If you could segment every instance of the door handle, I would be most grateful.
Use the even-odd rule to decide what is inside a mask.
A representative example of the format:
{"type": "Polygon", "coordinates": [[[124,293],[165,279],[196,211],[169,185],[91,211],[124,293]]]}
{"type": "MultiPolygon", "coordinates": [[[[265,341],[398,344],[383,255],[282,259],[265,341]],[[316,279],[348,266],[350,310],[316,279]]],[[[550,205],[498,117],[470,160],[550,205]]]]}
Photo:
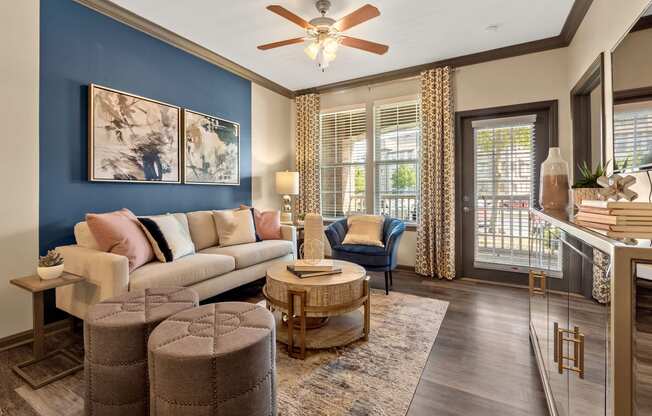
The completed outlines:
{"type": "Polygon", "coordinates": [[[471,212],[471,208],[469,207],[465,207],[467,206],[463,207],[463,211],[464,213],[468,213],[471,212]]]}
{"type": "Polygon", "coordinates": [[[529,289],[530,295],[536,294],[545,296],[546,290],[546,276],[544,271],[531,270],[529,273],[529,289]],[[536,279],[539,277],[540,281],[538,288],[536,285],[536,279]]]}
{"type": "Polygon", "coordinates": [[[555,352],[558,357],[558,370],[559,374],[563,374],[563,370],[569,370],[578,373],[580,379],[584,379],[585,368],[584,363],[585,336],[576,325],[573,330],[559,328],[555,324],[556,334],[555,340],[556,344],[555,352]],[[564,342],[573,343],[573,356],[564,356],[564,342]],[[564,364],[564,360],[568,360],[572,365],[568,366],[564,364]],[[566,334],[571,335],[572,338],[565,337],[566,334]]]}

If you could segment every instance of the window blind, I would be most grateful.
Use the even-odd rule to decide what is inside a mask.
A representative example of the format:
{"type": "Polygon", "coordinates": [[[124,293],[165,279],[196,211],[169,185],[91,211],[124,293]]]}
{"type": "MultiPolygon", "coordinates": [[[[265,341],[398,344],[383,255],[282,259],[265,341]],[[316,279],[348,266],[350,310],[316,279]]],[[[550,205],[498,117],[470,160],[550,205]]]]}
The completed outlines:
{"type": "Polygon", "coordinates": [[[614,115],[614,159],[617,167],[621,168],[626,164],[628,168],[648,168],[652,167],[652,101],[616,105],[614,115]]]}
{"type": "Polygon", "coordinates": [[[375,213],[389,216],[412,222],[416,222],[418,218],[419,160],[420,126],[420,106],[417,100],[396,103],[379,105],[375,106],[374,119],[374,129],[375,133],[374,144],[374,199],[375,213]]]}
{"type": "Polygon", "coordinates": [[[535,146],[535,129],[536,115],[515,117],[476,121],[472,122],[474,137],[475,171],[474,179],[475,197],[475,252],[474,261],[477,267],[500,266],[510,270],[528,267],[529,261],[529,220],[528,211],[533,202],[535,146]]]}
{"type": "Polygon", "coordinates": [[[320,180],[321,188],[321,213],[324,218],[336,218],[345,216],[351,213],[365,213],[367,145],[367,139],[365,107],[351,110],[320,114],[320,152],[321,176],[320,180]]]}

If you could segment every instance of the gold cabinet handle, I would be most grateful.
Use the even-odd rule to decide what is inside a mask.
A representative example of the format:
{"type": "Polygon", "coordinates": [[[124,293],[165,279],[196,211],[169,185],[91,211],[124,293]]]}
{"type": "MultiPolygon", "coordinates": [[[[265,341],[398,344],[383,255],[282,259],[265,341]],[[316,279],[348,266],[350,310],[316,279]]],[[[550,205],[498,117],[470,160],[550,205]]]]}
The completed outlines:
{"type": "Polygon", "coordinates": [[[555,355],[559,373],[563,375],[563,370],[569,370],[577,373],[581,379],[584,379],[585,368],[584,363],[585,338],[584,334],[582,334],[577,326],[572,330],[558,328],[557,322],[555,324],[555,355]],[[568,356],[564,355],[564,342],[572,343],[573,347],[573,356],[568,356]],[[571,365],[564,364],[564,360],[568,360],[571,365]],[[567,337],[564,335],[570,335],[573,337],[567,337]]]}
{"type": "Polygon", "coordinates": [[[553,337],[554,335],[554,352],[553,356],[555,364],[556,363],[558,363],[559,359],[559,346],[558,342],[559,332],[559,326],[557,322],[554,322],[553,337]]]}
{"type": "Polygon", "coordinates": [[[529,290],[530,294],[545,295],[546,287],[546,277],[545,272],[536,270],[531,270],[529,273],[529,290]],[[539,286],[536,285],[536,279],[539,278],[539,286]]]}

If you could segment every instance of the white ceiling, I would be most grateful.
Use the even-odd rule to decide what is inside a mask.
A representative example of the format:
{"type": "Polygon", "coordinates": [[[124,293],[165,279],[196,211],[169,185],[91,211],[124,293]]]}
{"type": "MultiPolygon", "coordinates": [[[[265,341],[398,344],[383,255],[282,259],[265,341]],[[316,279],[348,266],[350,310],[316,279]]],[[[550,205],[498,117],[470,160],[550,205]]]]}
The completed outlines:
{"type": "Polygon", "coordinates": [[[380,8],[380,16],[347,31],[348,35],[390,45],[389,52],[381,57],[359,50],[342,47],[338,53],[337,58],[323,74],[305,54],[301,44],[265,51],[257,50],[256,45],[302,36],[304,32],[301,28],[265,9],[268,4],[279,4],[308,20],[318,15],[312,0],[111,0],[117,4],[221,55],[291,90],[297,90],[379,73],[558,35],[573,4],[573,0],[332,0],[333,4],[328,16],[338,19],[368,2],[380,8]],[[486,26],[499,24],[498,31],[487,31],[486,26]]]}

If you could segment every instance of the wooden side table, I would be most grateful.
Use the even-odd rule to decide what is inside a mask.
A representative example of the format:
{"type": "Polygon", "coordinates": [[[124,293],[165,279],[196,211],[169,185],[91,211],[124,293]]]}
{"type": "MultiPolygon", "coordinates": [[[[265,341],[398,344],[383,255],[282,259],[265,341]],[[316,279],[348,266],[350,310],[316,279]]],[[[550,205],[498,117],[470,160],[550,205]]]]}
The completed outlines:
{"type": "Polygon", "coordinates": [[[9,282],[14,285],[32,293],[33,299],[33,359],[27,361],[16,365],[13,368],[14,372],[22,378],[34,389],[38,389],[64,377],[83,369],[83,362],[65,349],[59,349],[46,353],[45,348],[44,317],[44,291],[55,288],[84,281],[87,278],[67,273],[64,273],[61,277],[49,280],[42,280],[39,276],[35,275],[13,279],[9,282]],[[24,371],[24,368],[43,361],[59,354],[63,355],[74,362],[75,366],[69,369],[42,380],[35,380],[24,371]]]}

